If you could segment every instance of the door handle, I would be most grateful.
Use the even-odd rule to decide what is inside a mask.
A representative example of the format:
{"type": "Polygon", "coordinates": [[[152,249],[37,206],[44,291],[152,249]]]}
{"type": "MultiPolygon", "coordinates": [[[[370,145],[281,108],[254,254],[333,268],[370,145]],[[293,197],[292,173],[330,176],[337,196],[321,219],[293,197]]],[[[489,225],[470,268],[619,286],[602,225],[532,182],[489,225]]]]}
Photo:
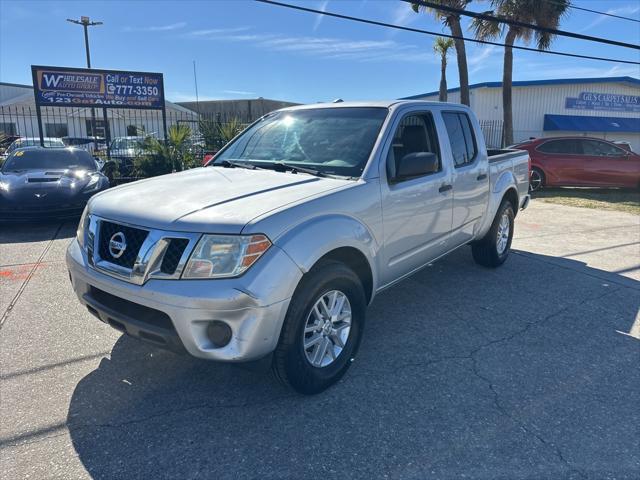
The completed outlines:
{"type": "Polygon", "coordinates": [[[477,176],[477,180],[480,181],[485,180],[487,178],[487,174],[483,173],[484,174],[480,174],[477,176]]]}
{"type": "Polygon", "coordinates": [[[446,185],[442,185],[439,189],[440,194],[441,193],[445,192],[449,190],[452,190],[453,186],[450,184],[444,184],[446,185]]]}

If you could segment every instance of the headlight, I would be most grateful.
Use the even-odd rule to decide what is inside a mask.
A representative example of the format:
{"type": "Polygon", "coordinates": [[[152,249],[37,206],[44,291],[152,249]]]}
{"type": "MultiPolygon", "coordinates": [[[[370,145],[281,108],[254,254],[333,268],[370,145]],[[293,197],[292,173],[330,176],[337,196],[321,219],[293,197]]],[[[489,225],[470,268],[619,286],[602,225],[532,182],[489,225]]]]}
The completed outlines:
{"type": "Polygon", "coordinates": [[[89,181],[82,191],[86,191],[84,192],[95,190],[98,186],[99,181],[100,179],[100,175],[96,174],[91,174],[90,177],[89,181]]]}
{"type": "Polygon", "coordinates": [[[9,182],[1,181],[0,182],[0,191],[3,191],[8,192],[10,188],[9,182]]]}
{"type": "Polygon", "coordinates": [[[230,277],[237,276],[241,274],[257,261],[263,253],[267,251],[271,244],[270,240],[264,235],[238,236],[214,235],[203,235],[194,250],[185,268],[182,278],[188,279],[230,277]]]}
{"type": "Polygon", "coordinates": [[[84,210],[80,219],[77,231],[76,237],[79,244],[81,248],[85,249],[85,244],[86,234],[88,227],[89,221],[89,217],[88,213],[89,209],[88,204],[84,210]]]}

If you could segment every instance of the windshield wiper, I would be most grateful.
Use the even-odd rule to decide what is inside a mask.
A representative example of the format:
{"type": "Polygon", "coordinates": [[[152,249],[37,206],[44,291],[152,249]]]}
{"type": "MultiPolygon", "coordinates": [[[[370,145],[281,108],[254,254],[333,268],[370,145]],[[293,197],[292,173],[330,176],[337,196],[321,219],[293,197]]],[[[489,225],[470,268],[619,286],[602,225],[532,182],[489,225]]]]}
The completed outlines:
{"type": "Polygon", "coordinates": [[[327,175],[322,172],[318,170],[306,167],[302,167],[284,162],[274,162],[273,165],[276,166],[280,166],[290,170],[293,174],[299,172],[311,174],[320,177],[326,177],[327,175]]]}
{"type": "Polygon", "coordinates": [[[264,169],[262,168],[247,162],[242,162],[226,160],[223,160],[219,163],[213,163],[212,166],[221,166],[229,168],[239,167],[240,168],[251,169],[249,170],[264,169]]]}

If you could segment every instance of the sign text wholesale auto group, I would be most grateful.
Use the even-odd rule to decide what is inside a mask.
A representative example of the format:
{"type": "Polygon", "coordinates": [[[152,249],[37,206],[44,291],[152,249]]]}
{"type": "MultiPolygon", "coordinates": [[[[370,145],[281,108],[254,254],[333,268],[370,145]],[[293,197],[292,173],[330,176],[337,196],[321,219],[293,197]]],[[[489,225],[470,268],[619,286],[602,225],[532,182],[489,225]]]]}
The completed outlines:
{"type": "Polygon", "coordinates": [[[63,67],[32,66],[35,99],[38,106],[58,106],[99,107],[149,109],[164,109],[164,98],[163,75],[158,73],[69,68],[63,67]]]}

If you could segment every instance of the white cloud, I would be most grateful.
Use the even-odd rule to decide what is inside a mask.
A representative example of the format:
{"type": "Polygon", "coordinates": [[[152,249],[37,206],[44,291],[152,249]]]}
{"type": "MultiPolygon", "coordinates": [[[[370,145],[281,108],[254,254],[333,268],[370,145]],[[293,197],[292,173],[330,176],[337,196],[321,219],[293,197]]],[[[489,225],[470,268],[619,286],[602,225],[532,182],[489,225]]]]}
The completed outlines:
{"type": "MultiPolygon", "coordinates": [[[[632,6],[630,5],[628,6],[610,9],[606,11],[607,14],[625,16],[637,14],[640,10],[640,6],[632,6]]],[[[584,32],[591,29],[596,26],[604,22],[615,19],[614,18],[606,15],[599,15],[592,22],[588,24],[579,31],[584,32]]]]}
{"type": "Polygon", "coordinates": [[[223,90],[224,93],[238,95],[245,96],[249,96],[254,95],[257,93],[256,92],[237,90],[223,90]]]}
{"type": "Polygon", "coordinates": [[[122,30],[131,32],[135,31],[142,32],[157,32],[177,30],[186,27],[187,23],[185,22],[178,22],[172,24],[155,26],[135,27],[126,27],[122,30]]]}
{"type": "MultiPolygon", "coordinates": [[[[314,32],[317,31],[325,16],[321,14],[317,14],[314,22],[313,29],[314,32]]],[[[322,12],[326,11],[327,5],[328,7],[329,0],[324,0],[320,5],[318,9],[322,11],[322,12]]]]}
{"type": "Polygon", "coordinates": [[[470,74],[474,74],[486,68],[496,66],[496,60],[499,60],[502,56],[503,50],[493,45],[477,48],[467,53],[468,59],[467,61],[470,74]]]}
{"type": "Polygon", "coordinates": [[[416,45],[397,42],[393,40],[354,40],[332,37],[288,36],[277,34],[256,34],[247,32],[246,34],[224,35],[220,33],[204,34],[198,38],[241,43],[249,43],[253,46],[272,51],[287,52],[324,58],[348,60],[361,62],[384,61],[437,63],[437,58],[430,48],[430,43],[421,48],[416,45]]]}
{"type": "Polygon", "coordinates": [[[216,35],[224,34],[237,33],[251,29],[248,27],[236,27],[234,28],[217,28],[197,30],[189,32],[188,35],[196,37],[216,35]]]}

